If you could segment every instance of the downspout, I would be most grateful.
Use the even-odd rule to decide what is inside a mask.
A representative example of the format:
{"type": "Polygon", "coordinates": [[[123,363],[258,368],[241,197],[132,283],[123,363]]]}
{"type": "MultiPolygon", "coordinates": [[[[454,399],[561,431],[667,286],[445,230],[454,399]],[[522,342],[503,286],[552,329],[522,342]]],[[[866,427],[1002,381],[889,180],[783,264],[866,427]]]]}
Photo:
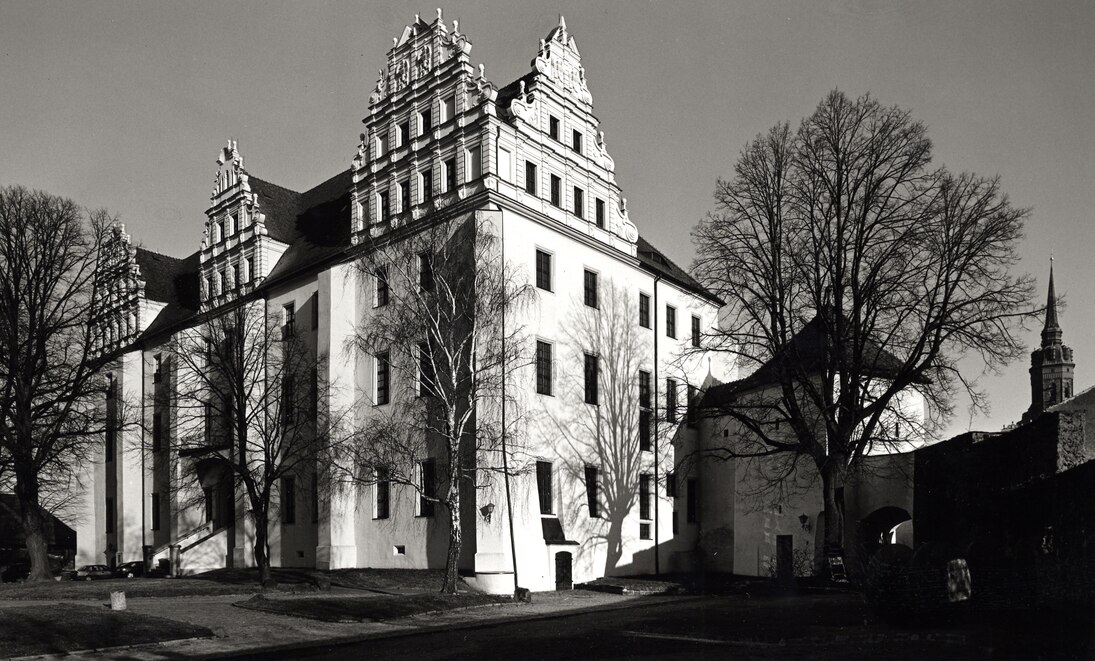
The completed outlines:
{"type": "Polygon", "coordinates": [[[145,383],[146,373],[144,346],[139,345],[141,368],[141,420],[139,428],[141,435],[141,508],[142,513],[141,534],[142,543],[141,554],[142,563],[148,563],[146,550],[147,544],[146,533],[149,523],[147,519],[146,500],[151,497],[146,493],[146,455],[147,447],[145,435],[146,409],[145,383]]]}
{"type": "MultiPolygon", "coordinates": [[[[501,311],[501,346],[503,358],[501,380],[502,387],[501,418],[502,429],[501,444],[504,480],[506,496],[506,507],[510,537],[511,557],[512,563],[515,595],[519,588],[512,506],[511,501],[511,495],[510,474],[508,468],[508,453],[506,441],[506,377],[505,344],[505,320],[506,304],[501,311]]],[[[503,295],[503,301],[505,301],[505,259],[504,216],[500,221],[501,249],[501,264],[503,295]]],[[[499,212],[504,215],[504,210],[499,212]]]]}
{"type": "Polygon", "coordinates": [[[659,362],[658,339],[659,335],[658,312],[658,286],[661,276],[656,274],[654,279],[653,290],[653,331],[654,337],[653,346],[654,360],[653,369],[652,400],[654,471],[653,487],[654,491],[654,575],[660,574],[660,556],[659,552],[660,532],[660,508],[659,504],[660,496],[658,485],[659,465],[660,461],[659,448],[659,427],[656,413],[658,406],[659,362]]]}

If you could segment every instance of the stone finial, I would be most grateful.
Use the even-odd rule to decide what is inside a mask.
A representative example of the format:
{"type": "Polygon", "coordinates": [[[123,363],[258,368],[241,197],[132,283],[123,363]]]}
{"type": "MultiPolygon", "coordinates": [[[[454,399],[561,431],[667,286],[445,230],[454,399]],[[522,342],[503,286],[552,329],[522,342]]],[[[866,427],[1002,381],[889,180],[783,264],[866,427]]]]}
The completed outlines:
{"type": "Polygon", "coordinates": [[[621,197],[620,208],[621,212],[625,215],[628,213],[627,204],[627,197],[621,197]]]}
{"type": "Polygon", "coordinates": [[[478,66],[479,78],[481,79],[485,78],[485,66],[482,62],[478,66]]]}
{"type": "Polygon", "coordinates": [[[398,43],[398,37],[394,37],[394,35],[392,39],[393,47],[395,47],[398,43]]]}
{"type": "Polygon", "coordinates": [[[421,14],[417,13],[415,15],[415,23],[417,23],[421,20],[420,15],[421,14]]]}
{"type": "Polygon", "coordinates": [[[559,27],[562,31],[566,32],[566,28],[565,17],[561,14],[560,14],[559,21],[559,27]]]}
{"type": "Polygon", "coordinates": [[[437,8],[436,11],[436,18],[439,23],[442,19],[442,8],[437,8]]]}
{"type": "Polygon", "coordinates": [[[598,145],[603,147],[605,142],[605,135],[604,131],[599,131],[598,134],[598,145]]]}
{"type": "Polygon", "coordinates": [[[522,78],[519,82],[520,97],[521,95],[522,99],[524,98],[526,94],[526,84],[525,82],[522,78]]]}
{"type": "Polygon", "coordinates": [[[458,19],[453,21],[453,34],[455,35],[459,34],[459,21],[458,19]]]}

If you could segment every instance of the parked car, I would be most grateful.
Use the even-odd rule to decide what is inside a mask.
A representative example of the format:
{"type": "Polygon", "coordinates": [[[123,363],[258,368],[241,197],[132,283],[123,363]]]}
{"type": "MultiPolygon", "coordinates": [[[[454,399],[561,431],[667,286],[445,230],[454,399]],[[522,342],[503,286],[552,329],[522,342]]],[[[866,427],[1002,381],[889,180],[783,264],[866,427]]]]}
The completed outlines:
{"type": "Polygon", "coordinates": [[[106,579],[113,578],[113,574],[109,567],[105,565],[84,565],[76,570],[75,580],[84,580],[88,581],[96,579],[106,579]]]}
{"type": "Polygon", "coordinates": [[[144,561],[132,561],[119,565],[114,571],[114,576],[120,578],[130,578],[139,577],[144,575],[144,561]]]}

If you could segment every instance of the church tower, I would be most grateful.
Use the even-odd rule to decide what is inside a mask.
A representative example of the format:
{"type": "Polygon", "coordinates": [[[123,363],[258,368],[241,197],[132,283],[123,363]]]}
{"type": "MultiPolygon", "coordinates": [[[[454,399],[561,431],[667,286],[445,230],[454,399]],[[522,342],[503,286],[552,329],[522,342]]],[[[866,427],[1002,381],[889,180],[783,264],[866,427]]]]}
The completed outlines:
{"type": "Polygon", "coordinates": [[[1062,343],[1063,333],[1058,321],[1057,304],[1055,293],[1052,260],[1051,264],[1045,324],[1041,334],[1041,348],[1032,352],[1030,372],[1031,382],[1032,404],[1021,420],[1024,424],[1034,419],[1049,407],[1060,403],[1073,396],[1073,371],[1074,367],[1072,349],[1062,343]]]}

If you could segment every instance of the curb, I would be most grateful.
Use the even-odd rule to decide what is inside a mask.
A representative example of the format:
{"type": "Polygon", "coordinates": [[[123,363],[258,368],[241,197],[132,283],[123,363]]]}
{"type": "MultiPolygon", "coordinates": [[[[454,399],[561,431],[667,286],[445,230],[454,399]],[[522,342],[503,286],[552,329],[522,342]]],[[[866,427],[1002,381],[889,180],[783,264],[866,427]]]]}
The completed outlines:
{"type": "Polygon", "coordinates": [[[100,654],[111,654],[124,651],[139,651],[169,644],[190,642],[211,640],[215,637],[200,636],[194,637],[172,639],[143,643],[96,648],[89,648],[74,650],[69,650],[53,654],[42,654],[14,657],[7,657],[4,661],[27,661],[45,659],[51,659],[79,654],[95,653],[100,654]]]}
{"type": "MultiPolygon", "coordinates": [[[[636,597],[621,603],[587,607],[569,610],[476,621],[459,622],[448,625],[436,625],[387,631],[380,631],[364,634],[301,642],[206,654],[198,654],[190,658],[201,659],[224,659],[244,654],[251,655],[279,655],[296,650],[308,649],[320,646],[335,647],[373,640],[401,638],[444,631],[472,630],[513,623],[564,618],[598,612],[621,610],[651,605],[652,603],[636,597]]],[[[653,595],[659,597],[667,597],[675,601],[694,601],[706,598],[705,596],[691,596],[653,595]]],[[[472,610],[497,607],[494,605],[486,605],[465,609],[472,610]]]]}

